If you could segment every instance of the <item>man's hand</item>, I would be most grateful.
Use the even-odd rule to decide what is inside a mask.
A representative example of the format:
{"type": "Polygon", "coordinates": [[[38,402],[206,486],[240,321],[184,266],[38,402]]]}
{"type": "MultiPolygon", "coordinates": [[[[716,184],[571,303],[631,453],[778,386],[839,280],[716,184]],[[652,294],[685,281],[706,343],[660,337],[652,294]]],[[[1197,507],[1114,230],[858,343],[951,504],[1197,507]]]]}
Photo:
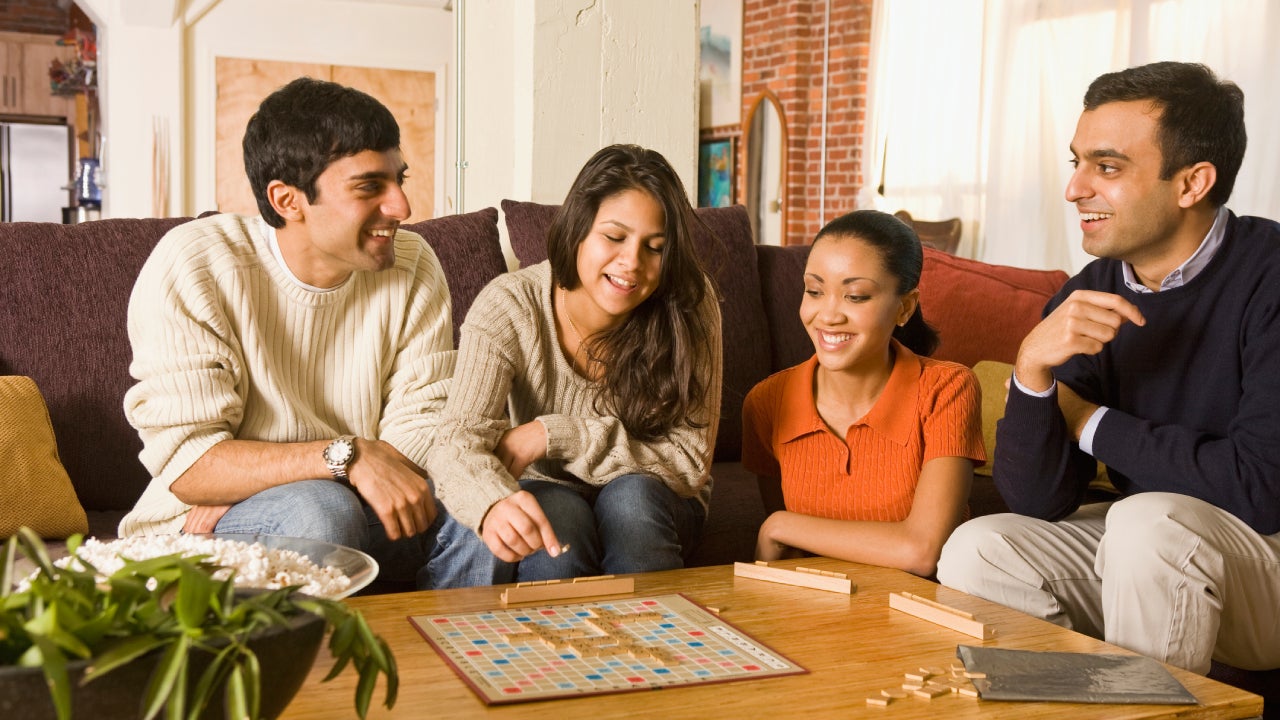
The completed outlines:
{"type": "Polygon", "coordinates": [[[217,505],[213,506],[203,505],[192,506],[188,512],[182,530],[185,534],[202,534],[215,532],[217,524],[233,505],[217,505]]]}
{"type": "Polygon", "coordinates": [[[1128,321],[1140,326],[1145,324],[1145,319],[1136,306],[1118,295],[1094,291],[1077,290],[1030,332],[1021,345],[1015,365],[1015,374],[1022,385],[1032,391],[1043,392],[1053,385],[1052,369],[1077,354],[1095,355],[1116,336],[1120,327],[1128,321]]]}
{"type": "Polygon", "coordinates": [[[1068,428],[1074,440],[1078,442],[1089,419],[1100,406],[1083,399],[1074,391],[1063,383],[1058,383],[1057,390],[1059,406],[1068,428]]]}
{"type": "Polygon", "coordinates": [[[387,442],[357,438],[356,460],[348,467],[348,475],[352,486],[365,500],[383,523],[387,536],[391,540],[415,536],[426,531],[435,519],[436,506],[424,473],[420,468],[387,442]]]}
{"type": "Polygon", "coordinates": [[[510,429],[503,434],[494,450],[494,454],[515,480],[519,480],[529,464],[546,456],[547,434],[545,426],[540,422],[535,420],[510,429]]]}
{"type": "Polygon", "coordinates": [[[558,556],[561,550],[559,543],[549,522],[536,499],[531,493],[521,490],[494,504],[489,510],[481,524],[481,537],[494,555],[505,562],[516,562],[544,547],[552,557],[558,556]]]}

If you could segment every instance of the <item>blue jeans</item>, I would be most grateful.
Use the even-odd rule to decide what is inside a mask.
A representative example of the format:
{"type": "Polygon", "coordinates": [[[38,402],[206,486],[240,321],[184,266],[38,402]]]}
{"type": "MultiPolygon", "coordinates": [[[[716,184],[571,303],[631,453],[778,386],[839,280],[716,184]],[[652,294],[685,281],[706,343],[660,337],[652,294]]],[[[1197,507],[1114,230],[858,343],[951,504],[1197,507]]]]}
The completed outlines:
{"type": "Polygon", "coordinates": [[[543,481],[521,480],[520,487],[534,495],[551,524],[561,545],[570,544],[570,550],[554,559],[541,550],[514,564],[499,560],[475,533],[450,518],[445,521],[428,564],[418,579],[418,588],[433,589],[579,577],[606,574],[637,573],[681,568],[701,536],[706,511],[697,498],[681,498],[658,479],[641,473],[621,476],[600,488],[574,487],[543,481]]]}
{"type": "Polygon", "coordinates": [[[268,488],[234,505],[217,523],[215,532],[275,535],[306,538],[343,545],[367,552],[379,563],[379,580],[412,581],[420,569],[426,565],[434,549],[436,535],[445,521],[446,512],[437,500],[437,518],[427,531],[414,537],[392,541],[387,538],[384,527],[375,513],[352,489],[331,480],[306,480],[268,488]]]}

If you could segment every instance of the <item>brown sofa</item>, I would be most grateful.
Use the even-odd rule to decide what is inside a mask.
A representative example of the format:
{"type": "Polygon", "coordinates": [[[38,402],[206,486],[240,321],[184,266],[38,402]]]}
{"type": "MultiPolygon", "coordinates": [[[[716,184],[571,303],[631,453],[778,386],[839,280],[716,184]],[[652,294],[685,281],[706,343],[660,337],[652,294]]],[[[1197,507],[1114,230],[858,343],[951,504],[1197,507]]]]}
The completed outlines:
{"type": "MultiPolygon", "coordinates": [[[[0,375],[32,376],[47,402],[61,460],[90,519],[91,535],[113,536],[116,523],[142,492],[149,477],[137,458],[141,441],[122,415],[122,397],[132,382],[127,370],[131,355],[125,321],[128,299],[137,272],[162,234],[188,219],[110,219],[76,225],[29,223],[0,224],[0,253],[9,268],[0,291],[0,375]]],[[[798,317],[802,271],[808,248],[755,246],[745,211],[740,207],[698,210],[711,233],[699,233],[700,249],[722,292],[725,359],[722,417],[716,452],[716,486],[706,537],[693,562],[712,565],[750,557],[763,513],[753,479],[737,465],[741,439],[740,403],[751,387],[771,373],[806,359],[813,351],[798,317]]],[[[1022,336],[1033,326],[1046,299],[1067,278],[1063,273],[997,267],[928,250],[922,288],[924,314],[943,334],[938,356],[972,365],[980,359],[1011,361],[1022,336]],[[1000,307],[1001,322],[989,322],[992,307],[1000,307]]],[[[493,208],[409,225],[432,245],[449,279],[456,330],[479,289],[506,268],[499,241],[497,211],[493,208]]],[[[524,202],[502,202],[514,251],[523,266],[545,259],[544,235],[556,207],[524,202]]],[[[982,514],[1003,507],[987,481],[975,489],[973,513],[982,514]]]]}
{"type": "MultiPolygon", "coordinates": [[[[114,537],[115,525],[146,487],[147,474],[137,457],[142,444],[123,416],[123,396],[133,381],[127,371],[131,357],[124,315],[135,277],[160,236],[188,218],[103,220],[75,225],[32,223],[0,223],[0,251],[9,270],[0,291],[0,375],[27,375],[35,380],[48,406],[60,456],[97,537],[114,537]]],[[[698,214],[713,234],[699,232],[700,248],[723,293],[724,377],[722,417],[716,451],[716,484],[706,538],[693,560],[701,566],[749,558],[763,513],[753,479],[739,467],[742,399],[756,382],[809,356],[814,350],[799,321],[801,278],[808,247],[754,246],[744,208],[700,209],[698,214]]],[[[982,359],[1011,361],[1022,337],[1036,321],[1045,300],[1067,279],[1065,273],[1006,268],[926,250],[922,289],[924,314],[943,333],[939,356],[971,365],[982,359]],[[992,306],[1001,308],[1000,322],[990,323],[992,306]]],[[[428,240],[448,276],[453,302],[455,333],[480,288],[507,269],[498,241],[498,210],[487,209],[408,225],[428,240]]],[[[544,235],[556,207],[528,202],[502,201],[512,247],[523,266],[545,258],[544,235]]],[[[1000,500],[987,481],[974,489],[974,515],[1002,509],[1000,500]]]]}
{"type": "MultiPolygon", "coordinates": [[[[122,414],[123,396],[132,383],[128,370],[131,354],[125,320],[129,294],[140,267],[164,232],[190,218],[105,220],[75,225],[0,222],[0,254],[6,271],[0,285],[0,374],[33,377],[48,406],[60,459],[89,518],[90,535],[113,537],[118,521],[140,495],[149,478],[138,458],[141,442],[122,414]]],[[[813,350],[798,317],[807,247],[755,246],[744,208],[699,209],[698,214],[712,234],[699,233],[701,251],[721,290],[725,357],[722,416],[714,467],[715,487],[705,537],[692,562],[698,566],[750,559],[763,513],[754,478],[740,468],[741,404],[747,390],[769,374],[804,360],[813,350]]],[[[934,356],[971,365],[981,360],[1012,362],[1022,337],[1036,324],[1045,301],[1068,279],[1064,273],[995,266],[926,249],[921,302],[926,319],[941,331],[941,346],[934,356]]],[[[452,296],[455,333],[479,289],[506,268],[499,240],[497,210],[487,209],[408,225],[431,244],[447,274],[452,296]]],[[[555,206],[505,200],[502,204],[512,247],[523,266],[545,258],[544,236],[555,206]]],[[[1248,673],[1215,664],[1213,676],[1280,701],[1280,671],[1248,673]]],[[[974,516],[1005,509],[989,478],[976,477],[970,508],[974,516]]]]}

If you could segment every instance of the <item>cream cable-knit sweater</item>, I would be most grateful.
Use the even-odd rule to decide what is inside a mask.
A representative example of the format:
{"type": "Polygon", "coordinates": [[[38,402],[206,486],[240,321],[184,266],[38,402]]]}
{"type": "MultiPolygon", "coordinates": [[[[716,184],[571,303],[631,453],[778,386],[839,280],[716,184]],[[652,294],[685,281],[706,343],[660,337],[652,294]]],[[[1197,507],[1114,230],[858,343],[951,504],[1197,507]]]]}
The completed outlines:
{"type": "Polygon", "coordinates": [[[269,226],[259,218],[224,214],[179,225],[162,238],[142,269],[129,302],[128,329],[134,353],[131,373],[139,382],[125,394],[125,414],[144,440],[141,460],[154,478],[118,528],[121,535],[179,532],[188,508],[169,491],[169,486],[215,443],[231,438],[276,442],[314,441],[348,434],[387,441],[422,467],[454,367],[450,299],[438,259],[420,236],[403,230],[397,233],[395,266],[382,272],[355,272],[343,285],[325,292],[310,291],[294,283],[272,255],[268,242],[269,226]]]}
{"type": "Polygon", "coordinates": [[[619,419],[599,414],[592,405],[599,388],[573,370],[560,348],[552,308],[552,279],[547,262],[495,278],[480,294],[468,312],[462,329],[457,371],[437,434],[428,454],[427,466],[441,500],[458,521],[475,531],[491,506],[520,488],[492,451],[505,430],[537,419],[548,429],[548,456],[527,468],[523,478],[601,486],[626,473],[646,473],[657,477],[682,497],[699,497],[705,505],[711,493],[710,467],[719,417],[722,363],[720,314],[716,292],[709,286],[700,311],[710,332],[705,339],[708,364],[701,379],[710,392],[693,417],[706,427],[677,426],[664,438],[650,443],[631,440],[619,419]]]}

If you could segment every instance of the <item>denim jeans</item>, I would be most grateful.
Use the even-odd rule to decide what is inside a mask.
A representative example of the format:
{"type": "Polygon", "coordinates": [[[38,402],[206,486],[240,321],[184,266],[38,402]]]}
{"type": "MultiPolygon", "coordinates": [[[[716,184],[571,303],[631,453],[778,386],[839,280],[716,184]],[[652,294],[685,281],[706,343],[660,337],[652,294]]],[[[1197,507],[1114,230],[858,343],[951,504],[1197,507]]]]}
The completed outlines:
{"type": "Polygon", "coordinates": [[[475,533],[450,518],[444,522],[428,565],[418,577],[419,588],[431,589],[568,578],[607,574],[637,573],[680,568],[700,538],[706,512],[697,498],[681,498],[658,479],[642,473],[620,476],[601,488],[573,487],[545,481],[525,480],[519,484],[537,499],[562,545],[570,544],[570,550],[553,559],[542,549],[514,564],[499,560],[475,533]]]}
{"type": "Polygon", "coordinates": [[[234,505],[218,522],[215,529],[219,533],[265,534],[313,539],[347,546],[369,553],[379,564],[379,579],[398,581],[414,580],[419,569],[425,566],[434,548],[436,535],[445,521],[444,507],[437,501],[437,517],[427,531],[414,537],[392,541],[387,538],[383,525],[371,508],[352,489],[331,480],[306,480],[268,488],[234,505]]]}

